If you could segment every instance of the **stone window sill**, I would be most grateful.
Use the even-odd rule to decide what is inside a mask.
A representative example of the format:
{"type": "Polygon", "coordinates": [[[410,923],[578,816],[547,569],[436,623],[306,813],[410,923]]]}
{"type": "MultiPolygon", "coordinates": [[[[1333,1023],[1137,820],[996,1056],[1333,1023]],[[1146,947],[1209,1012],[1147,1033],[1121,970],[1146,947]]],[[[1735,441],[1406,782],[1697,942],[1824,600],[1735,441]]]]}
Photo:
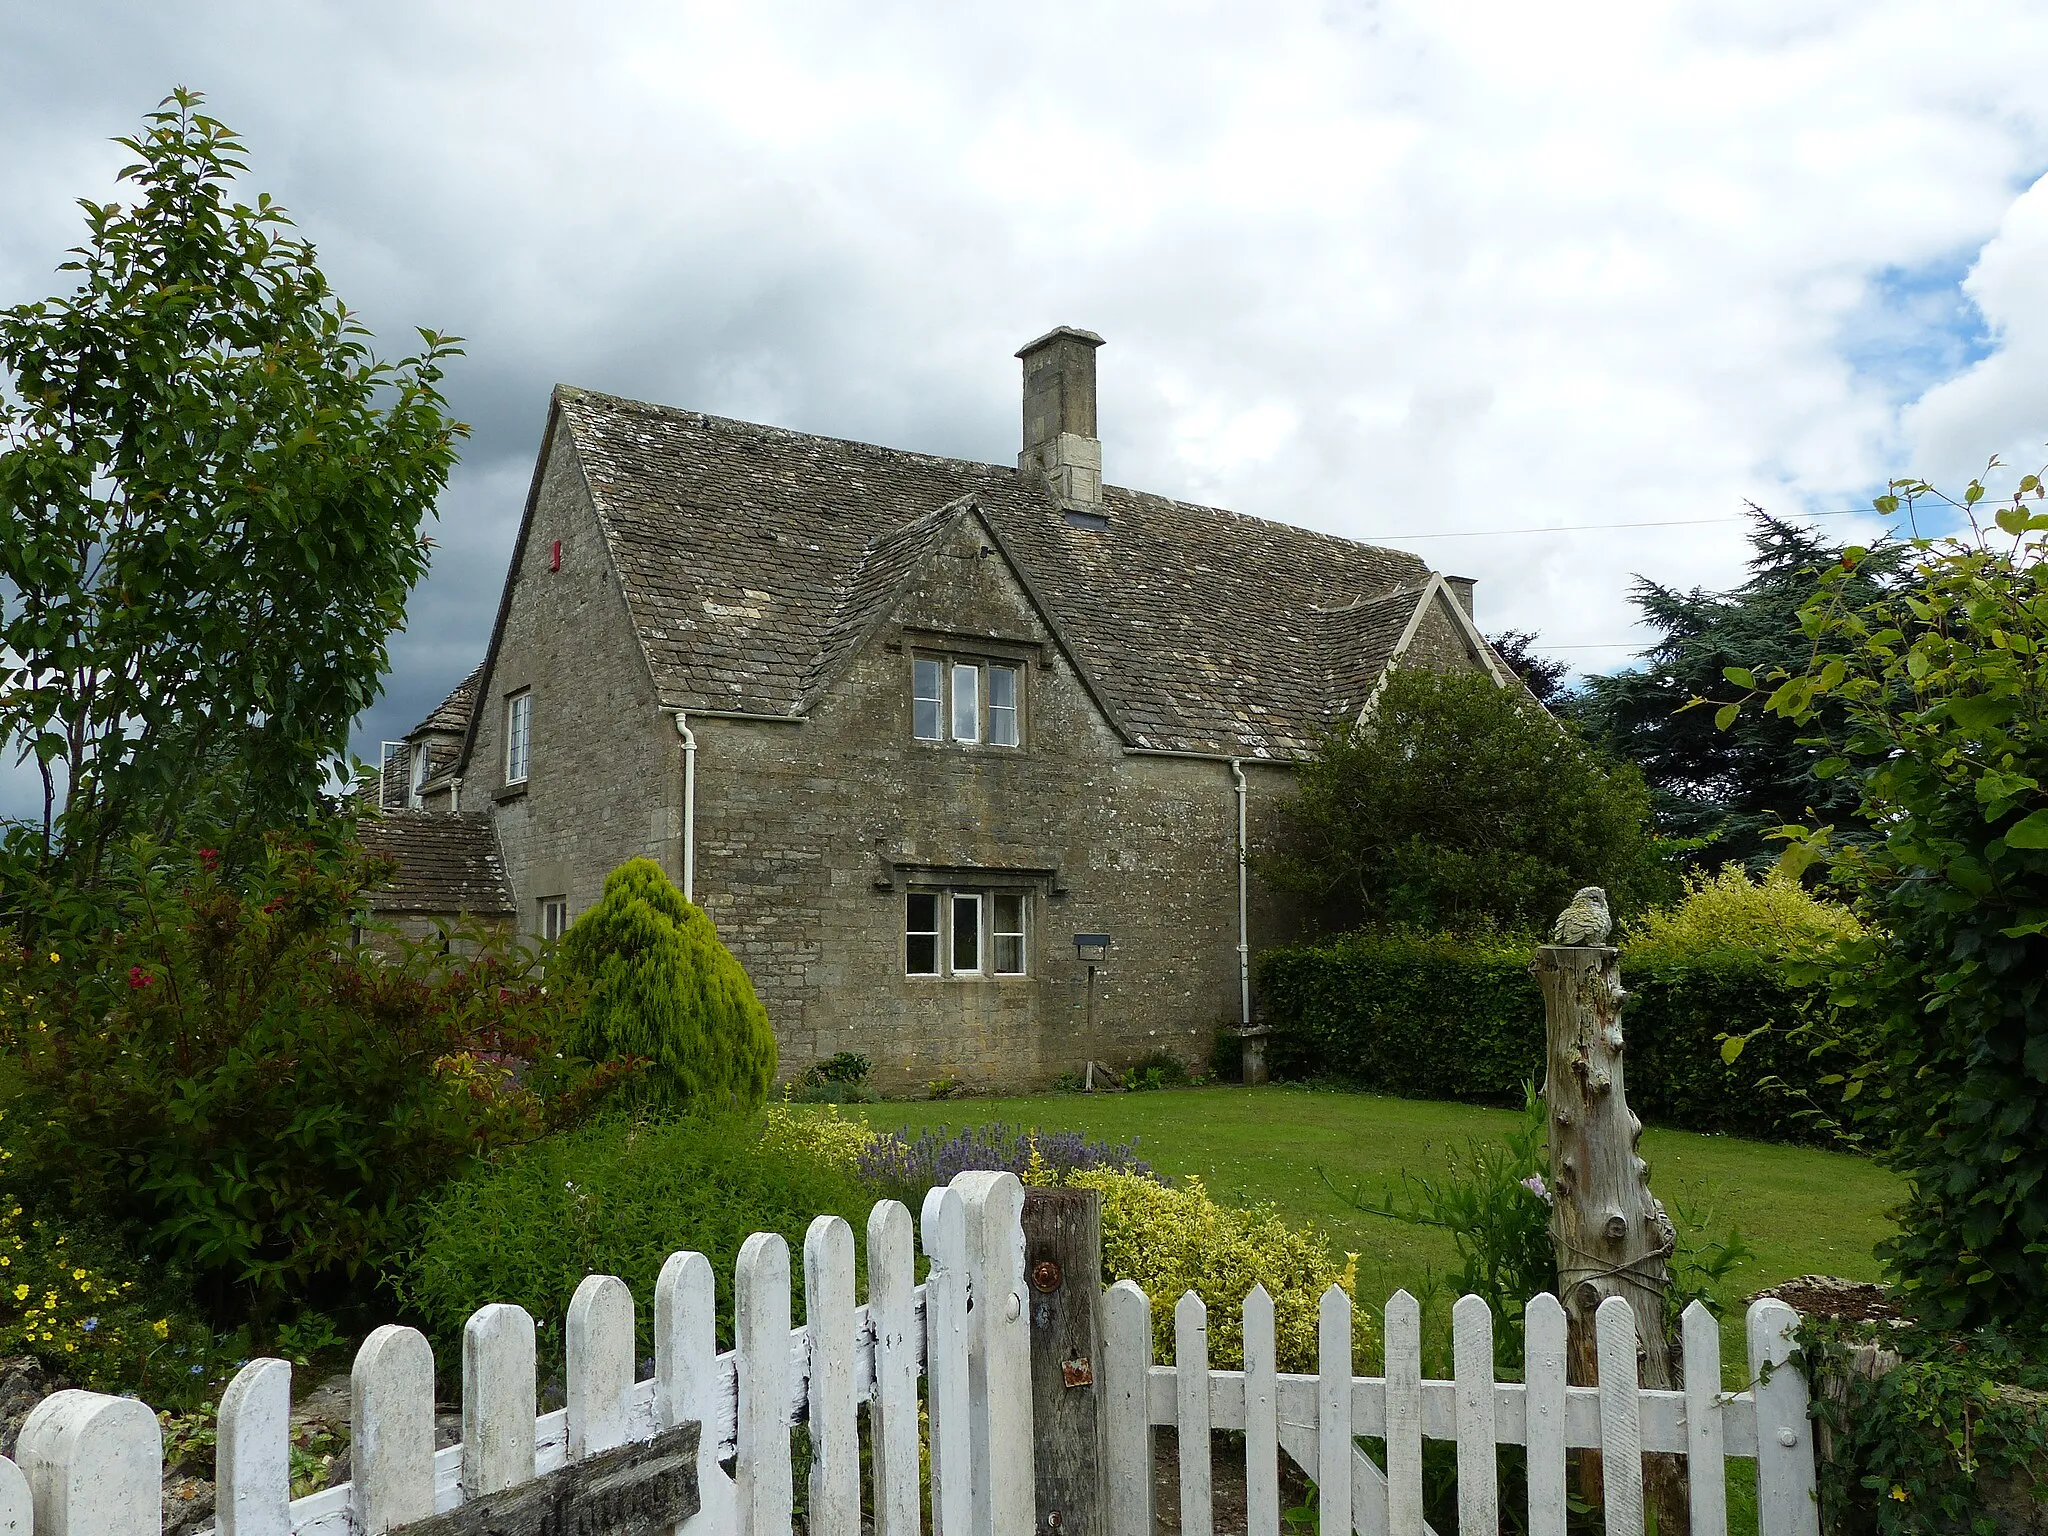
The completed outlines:
{"type": "Polygon", "coordinates": [[[505,786],[498,790],[493,797],[495,804],[505,804],[527,796],[528,791],[528,782],[522,781],[518,783],[505,786]]]}

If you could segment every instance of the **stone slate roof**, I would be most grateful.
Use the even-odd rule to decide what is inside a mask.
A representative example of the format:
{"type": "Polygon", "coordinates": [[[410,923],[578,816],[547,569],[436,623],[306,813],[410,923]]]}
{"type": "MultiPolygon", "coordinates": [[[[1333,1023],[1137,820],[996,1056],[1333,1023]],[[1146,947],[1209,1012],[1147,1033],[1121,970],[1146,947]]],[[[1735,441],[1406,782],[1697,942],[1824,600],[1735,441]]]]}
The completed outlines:
{"type": "Polygon", "coordinates": [[[408,739],[427,732],[448,733],[459,736],[467,731],[483,669],[481,663],[461,681],[439,705],[408,734],[408,739]]]}
{"type": "Polygon", "coordinates": [[[396,859],[399,867],[393,882],[370,893],[370,908],[377,913],[491,917],[511,917],[517,912],[490,818],[482,813],[455,814],[397,809],[363,817],[357,832],[367,851],[396,859]]]}
{"type": "Polygon", "coordinates": [[[1341,709],[1358,707],[1431,574],[1419,558],[1279,523],[1107,486],[1108,531],[1071,526],[1044,488],[1008,468],[827,438],[560,387],[555,396],[619,570],[633,620],[665,705],[790,716],[809,709],[915,569],[963,497],[1002,544],[1131,746],[1292,760],[1341,709]]]}

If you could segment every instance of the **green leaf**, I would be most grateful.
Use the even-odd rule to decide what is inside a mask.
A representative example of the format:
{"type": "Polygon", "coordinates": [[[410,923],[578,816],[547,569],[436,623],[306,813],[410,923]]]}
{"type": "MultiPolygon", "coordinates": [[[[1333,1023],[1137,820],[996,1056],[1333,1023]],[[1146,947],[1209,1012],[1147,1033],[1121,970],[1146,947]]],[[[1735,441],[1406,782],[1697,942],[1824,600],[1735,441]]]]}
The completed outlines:
{"type": "Polygon", "coordinates": [[[2009,848],[2034,849],[2048,849],[2048,809],[2035,811],[2004,833],[2003,840],[2009,848]]]}
{"type": "Polygon", "coordinates": [[[2005,532],[2016,536],[2026,531],[2030,515],[2022,508],[2017,506],[2004,506],[1997,512],[1996,521],[1999,527],[2005,532]]]}
{"type": "Polygon", "coordinates": [[[1747,689],[1755,689],[1757,685],[1753,672],[1749,668],[1739,667],[1728,667],[1723,670],[1724,679],[1735,686],[1747,689]]]}
{"type": "Polygon", "coordinates": [[[1740,712],[1740,705],[1733,703],[1722,705],[1716,712],[1715,725],[1717,730],[1726,731],[1736,720],[1740,712]]]}
{"type": "Polygon", "coordinates": [[[1725,1065],[1733,1065],[1742,1054],[1747,1042],[1746,1037],[1730,1035],[1722,1039],[1720,1047],[1720,1056],[1725,1065]]]}

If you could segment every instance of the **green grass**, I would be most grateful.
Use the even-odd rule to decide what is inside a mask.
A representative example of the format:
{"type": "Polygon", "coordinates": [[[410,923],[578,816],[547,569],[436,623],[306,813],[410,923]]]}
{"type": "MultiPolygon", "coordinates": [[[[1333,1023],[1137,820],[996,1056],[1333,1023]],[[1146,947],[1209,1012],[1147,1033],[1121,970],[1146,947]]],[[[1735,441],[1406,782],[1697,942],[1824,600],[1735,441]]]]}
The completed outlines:
{"type": "MultiPolygon", "coordinates": [[[[1142,1155],[1168,1176],[1201,1175],[1217,1198],[1233,1204],[1270,1203],[1291,1220],[1317,1224],[1339,1249],[1360,1253],[1360,1299],[1376,1302],[1398,1287],[1414,1290],[1457,1266],[1448,1235],[1358,1213],[1343,1198],[1353,1187],[1373,1195],[1403,1172],[1438,1174],[1472,1139],[1496,1139],[1516,1117],[1505,1110],[1271,1085],[1139,1093],[880,1103],[846,1109],[880,1128],[917,1130],[999,1120],[1030,1127],[1077,1130],[1097,1139],[1137,1139],[1142,1155]]],[[[1883,1213],[1901,1197],[1899,1181],[1867,1160],[1842,1153],[1651,1129],[1642,1138],[1654,1190],[1667,1205],[1689,1211],[1711,1237],[1737,1228],[1756,1254],[1729,1278],[1726,1302],[1797,1274],[1820,1272],[1856,1279],[1879,1278],[1872,1247],[1889,1229],[1883,1213]]]]}

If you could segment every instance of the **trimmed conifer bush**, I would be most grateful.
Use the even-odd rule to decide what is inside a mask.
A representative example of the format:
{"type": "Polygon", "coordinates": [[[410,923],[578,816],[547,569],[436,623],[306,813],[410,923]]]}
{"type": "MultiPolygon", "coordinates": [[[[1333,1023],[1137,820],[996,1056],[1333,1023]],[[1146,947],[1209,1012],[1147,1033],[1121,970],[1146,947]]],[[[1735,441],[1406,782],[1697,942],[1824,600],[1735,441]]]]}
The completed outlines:
{"type": "Polygon", "coordinates": [[[776,1073],[777,1049],[767,1016],[743,967],[719,939],[711,920],[679,891],[655,861],[635,857],[608,875],[601,900],[571,926],[561,942],[561,959],[572,975],[586,983],[589,993],[572,1047],[590,1059],[643,1058],[649,1063],[647,1081],[658,1096],[699,1109],[751,1111],[761,1106],[776,1073]]]}

